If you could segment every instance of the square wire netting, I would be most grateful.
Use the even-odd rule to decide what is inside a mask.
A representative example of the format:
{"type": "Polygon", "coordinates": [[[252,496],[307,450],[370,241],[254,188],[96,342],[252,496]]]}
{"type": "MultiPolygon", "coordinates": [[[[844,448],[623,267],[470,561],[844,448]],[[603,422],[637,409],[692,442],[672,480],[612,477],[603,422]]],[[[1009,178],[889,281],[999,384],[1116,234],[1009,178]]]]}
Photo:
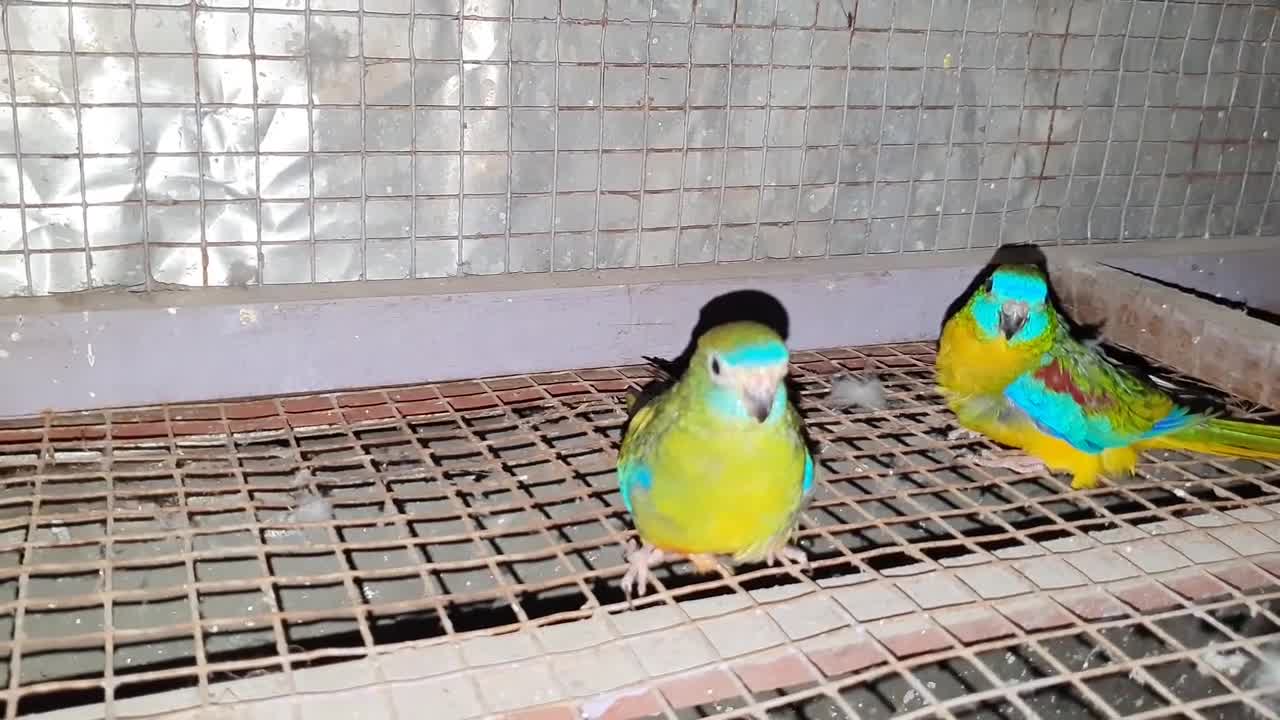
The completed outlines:
{"type": "MultiPolygon", "coordinates": [[[[749,567],[730,577],[697,576],[683,563],[658,569],[661,590],[628,607],[619,589],[627,530],[614,472],[627,392],[651,376],[648,367],[624,367],[268,400],[54,415],[5,423],[0,432],[0,691],[6,717],[187,687],[201,689],[248,675],[282,673],[369,655],[379,645],[503,632],[641,608],[800,583],[800,569],[749,567]]],[[[806,574],[824,586],[925,565],[938,568],[972,554],[1012,556],[1033,544],[1074,541],[1100,531],[1148,526],[1214,510],[1228,513],[1280,500],[1275,465],[1164,453],[1143,464],[1132,482],[1074,493],[1062,478],[972,466],[968,458],[984,441],[947,438],[956,427],[933,387],[933,344],[910,344],[795,353],[793,380],[817,455],[820,483],[798,534],[813,563],[806,574]],[[828,397],[834,372],[881,379],[890,405],[884,410],[833,407],[828,397]]],[[[931,648],[910,672],[902,665],[873,683],[800,685],[749,700],[778,706],[783,717],[826,717],[831,706],[861,717],[930,716],[929,703],[951,700],[940,716],[957,718],[1088,717],[1170,708],[1181,685],[1084,670],[1098,657],[1155,657],[1220,638],[1234,642],[1274,631],[1277,591],[1245,601],[1236,596],[1194,611],[1185,603],[1163,615],[1133,615],[1034,636],[980,637],[988,650],[931,648]],[[1037,678],[1021,695],[1004,692],[1014,678],[1037,678]]],[[[1168,674],[1185,671],[1186,658],[1169,660],[1168,674]]],[[[1242,717],[1228,709],[1188,717],[1242,717]]]]}
{"type": "Polygon", "coordinates": [[[0,42],[0,297],[55,294],[112,285],[158,290],[170,285],[224,287],[597,270],[747,261],[951,251],[1030,242],[1058,244],[1200,239],[1263,238],[1279,235],[1280,17],[1270,0],[226,0],[186,3],[169,0],[4,0],[0,42]]]}
{"type": "MultiPolygon", "coordinates": [[[[737,683],[723,670],[710,671],[680,683],[670,683],[638,705],[641,711],[622,716],[681,718],[753,716],[792,720],[827,718],[941,718],[994,720],[1048,718],[1272,718],[1280,711],[1280,638],[1277,634],[1280,591],[1273,576],[1260,585],[1253,577],[1220,573],[1206,597],[1181,596],[1154,582],[1128,594],[1082,596],[1064,603],[1088,621],[1060,612],[1038,621],[992,622],[984,618],[966,629],[975,632],[968,645],[935,637],[912,652],[893,651],[909,659],[885,658],[855,642],[842,653],[808,655],[809,669],[799,662],[737,672],[737,683]]],[[[988,617],[1002,618],[988,609],[988,617]]]]}

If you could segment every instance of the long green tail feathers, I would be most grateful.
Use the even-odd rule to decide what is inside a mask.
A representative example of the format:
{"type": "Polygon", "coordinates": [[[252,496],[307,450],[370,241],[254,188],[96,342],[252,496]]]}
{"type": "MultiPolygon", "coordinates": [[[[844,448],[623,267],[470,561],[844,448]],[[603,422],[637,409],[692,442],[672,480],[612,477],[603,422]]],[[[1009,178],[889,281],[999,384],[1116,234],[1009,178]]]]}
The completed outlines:
{"type": "Polygon", "coordinates": [[[1253,459],[1280,459],[1280,426],[1213,418],[1195,426],[1152,440],[1148,446],[1176,450],[1184,450],[1230,457],[1253,459]]]}

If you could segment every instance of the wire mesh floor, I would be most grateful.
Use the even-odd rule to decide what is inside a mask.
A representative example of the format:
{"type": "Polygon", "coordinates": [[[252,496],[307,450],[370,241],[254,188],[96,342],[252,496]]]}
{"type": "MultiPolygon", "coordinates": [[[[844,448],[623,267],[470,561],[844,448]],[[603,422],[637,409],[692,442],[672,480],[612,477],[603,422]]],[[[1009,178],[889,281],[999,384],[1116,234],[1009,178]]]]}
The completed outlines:
{"type": "MultiPolygon", "coordinates": [[[[1280,472],[1272,465],[1165,453],[1150,458],[1130,482],[1074,494],[1063,479],[970,466],[965,457],[985,442],[947,439],[955,424],[934,389],[931,343],[795,353],[794,385],[817,455],[820,483],[798,535],[813,563],[810,569],[747,567],[732,576],[697,576],[682,564],[659,569],[660,591],[628,606],[618,589],[628,529],[613,470],[628,390],[645,382],[649,368],[628,367],[272,400],[45,416],[0,426],[0,696],[6,718],[186,689],[208,704],[226,681],[268,675],[287,678],[285,690],[298,693],[298,672],[380,654],[393,644],[521,643],[606,617],[614,626],[675,609],[688,624],[697,607],[836,599],[850,617],[806,636],[775,623],[748,627],[744,634],[781,639],[726,655],[716,641],[711,658],[659,671],[645,658],[646,676],[672,679],[675,688],[624,695],[600,712],[617,716],[773,715],[779,717],[1244,717],[1245,710],[1268,713],[1264,689],[1239,685],[1258,678],[1280,614],[1280,556],[1270,565],[1228,566],[1225,585],[1135,603],[1117,589],[1124,613],[1087,598],[1061,622],[1006,622],[918,627],[905,645],[871,632],[878,654],[857,653],[875,613],[897,602],[885,579],[932,573],[938,586],[898,592],[918,612],[950,604],[991,613],[982,583],[1031,587],[1042,601],[1056,590],[1199,566],[1250,554],[1218,550],[1280,551],[1280,472]],[[890,401],[886,410],[833,407],[827,400],[833,372],[879,377],[890,401]],[[861,633],[775,667],[758,653],[857,625],[861,633]],[[1153,565],[1136,540],[1178,529],[1182,563],[1153,565]],[[1093,548],[1101,542],[1123,542],[1125,551],[1089,561],[1089,554],[1039,557],[1093,548]],[[840,600],[833,588],[880,595],[840,600]],[[1218,640],[1229,644],[1206,661],[1203,649],[1218,640]],[[964,569],[996,572],[984,580],[964,577],[964,569]],[[935,632],[960,640],[938,645],[935,632]]],[[[477,694],[478,713],[516,709],[612,688],[583,689],[562,678],[518,703],[477,694]]],[[[679,655],[678,642],[652,651],[679,655]]]]}

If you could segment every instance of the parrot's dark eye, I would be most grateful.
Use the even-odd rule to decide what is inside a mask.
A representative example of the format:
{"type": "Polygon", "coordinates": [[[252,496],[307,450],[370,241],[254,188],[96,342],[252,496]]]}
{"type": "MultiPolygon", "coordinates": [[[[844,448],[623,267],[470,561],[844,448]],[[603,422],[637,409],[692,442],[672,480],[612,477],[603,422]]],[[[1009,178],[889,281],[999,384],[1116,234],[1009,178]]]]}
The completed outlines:
{"type": "Polygon", "coordinates": [[[720,361],[719,361],[718,357],[713,356],[710,361],[710,370],[713,376],[719,376],[722,370],[720,361]]]}

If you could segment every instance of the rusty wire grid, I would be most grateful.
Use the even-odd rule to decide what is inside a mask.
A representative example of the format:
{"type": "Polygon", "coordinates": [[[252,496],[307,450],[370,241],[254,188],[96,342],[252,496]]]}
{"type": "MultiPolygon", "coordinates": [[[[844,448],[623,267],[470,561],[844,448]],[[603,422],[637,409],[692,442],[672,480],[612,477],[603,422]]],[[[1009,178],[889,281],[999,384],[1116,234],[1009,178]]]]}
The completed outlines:
{"type": "MultiPolygon", "coordinates": [[[[273,400],[55,415],[5,423],[0,432],[0,691],[5,718],[190,688],[204,704],[225,681],[298,671],[375,655],[394,643],[458,642],[473,637],[637,613],[769,592],[821,592],[860,581],[1032,556],[1042,548],[1206,517],[1280,520],[1267,506],[1280,501],[1280,472],[1272,465],[1161,452],[1129,482],[1076,494],[1063,478],[970,466],[965,457],[986,443],[947,437],[956,427],[932,385],[934,347],[916,343],[794,354],[794,386],[816,453],[820,481],[797,536],[812,560],[811,569],[748,567],[731,576],[697,576],[683,563],[657,569],[660,591],[629,606],[618,589],[626,529],[614,471],[625,393],[650,377],[649,368],[627,367],[273,400]],[[832,374],[845,371],[882,380],[890,405],[883,410],[832,407],[827,399],[832,374]]],[[[1009,632],[925,628],[897,660],[872,659],[852,641],[825,666],[815,658],[780,670],[792,683],[749,683],[721,661],[697,681],[691,709],[668,692],[638,696],[633,712],[679,718],[702,715],[1000,718],[1031,717],[1242,717],[1237,710],[1267,711],[1262,693],[1232,683],[1255,672],[1280,621],[1280,560],[1251,570],[1267,581],[1115,608],[1084,602],[1074,620],[1008,624],[1009,632]],[[1204,646],[1227,641],[1225,668],[1205,667],[1204,646]],[[931,643],[937,631],[962,640],[931,643]]],[[[1018,571],[1050,595],[1055,565],[1018,571]]]]}

